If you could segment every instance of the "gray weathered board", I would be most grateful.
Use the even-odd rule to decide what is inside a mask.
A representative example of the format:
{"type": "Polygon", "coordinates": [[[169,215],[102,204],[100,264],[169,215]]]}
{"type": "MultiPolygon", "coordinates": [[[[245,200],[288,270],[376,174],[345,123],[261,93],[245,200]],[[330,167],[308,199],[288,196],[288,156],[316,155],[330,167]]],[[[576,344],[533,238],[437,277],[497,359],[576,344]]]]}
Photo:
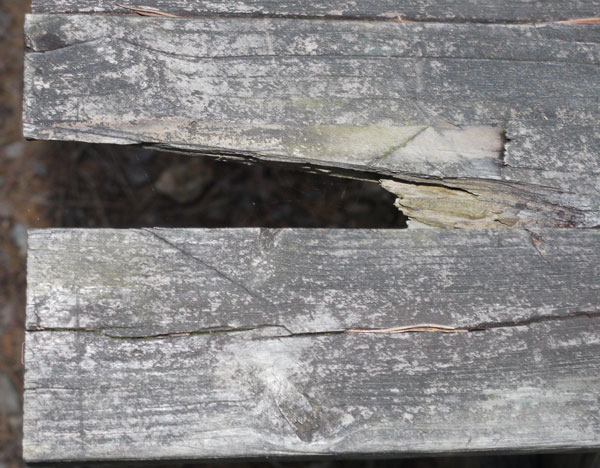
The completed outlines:
{"type": "Polygon", "coordinates": [[[600,230],[551,229],[530,232],[519,229],[491,230],[364,230],[241,229],[31,230],[29,239],[24,432],[24,456],[29,461],[284,456],[464,453],[483,451],[527,451],[600,448],[600,230]],[[397,333],[413,325],[421,325],[420,331],[397,333]]]}
{"type": "Polygon", "coordinates": [[[36,13],[126,13],[125,7],[152,7],[162,11],[180,15],[233,15],[315,17],[370,19],[394,19],[400,16],[407,19],[448,21],[509,22],[526,22],[560,20],[597,16],[600,11],[600,0],[546,0],[542,1],[520,0],[479,0],[475,1],[459,0],[323,0],[317,1],[291,0],[145,0],[138,2],[125,0],[121,1],[105,0],[32,0],[32,11],[36,13]]]}
{"type": "MultiPolygon", "coordinates": [[[[143,6],[186,17],[142,17],[110,0],[35,0],[26,27],[27,54],[25,69],[24,132],[30,138],[150,145],[191,153],[253,161],[272,161],[377,181],[399,196],[397,206],[413,219],[432,225],[475,228],[548,226],[591,227],[600,225],[600,24],[571,24],[556,21],[600,15],[600,2],[594,1],[411,1],[221,1],[145,0],[143,6]],[[419,20],[412,22],[395,22],[397,16],[419,20]]],[[[143,4],[127,3],[123,6],[135,9],[143,4]]]]}

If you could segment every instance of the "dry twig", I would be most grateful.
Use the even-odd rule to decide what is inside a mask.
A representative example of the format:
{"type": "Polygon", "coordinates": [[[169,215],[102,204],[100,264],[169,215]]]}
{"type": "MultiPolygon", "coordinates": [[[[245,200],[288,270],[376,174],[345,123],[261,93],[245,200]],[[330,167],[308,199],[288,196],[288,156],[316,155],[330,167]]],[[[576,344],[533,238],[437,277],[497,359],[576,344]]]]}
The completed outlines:
{"type": "Polygon", "coordinates": [[[600,17],[592,17],[588,18],[583,18],[568,20],[557,21],[557,23],[572,24],[600,24],[600,17]]]}

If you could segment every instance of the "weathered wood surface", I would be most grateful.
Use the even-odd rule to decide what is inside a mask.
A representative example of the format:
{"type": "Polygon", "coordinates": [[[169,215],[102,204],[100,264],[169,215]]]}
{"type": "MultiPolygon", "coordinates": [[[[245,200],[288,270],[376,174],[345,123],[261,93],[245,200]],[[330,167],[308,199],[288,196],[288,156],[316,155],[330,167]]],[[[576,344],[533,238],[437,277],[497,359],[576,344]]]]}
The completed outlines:
{"type": "Polygon", "coordinates": [[[151,18],[81,14],[77,15],[35,15],[28,17],[24,115],[24,132],[28,138],[76,140],[125,144],[143,144],[220,157],[283,162],[370,179],[396,179],[411,186],[383,183],[401,198],[399,205],[413,218],[429,224],[458,227],[533,226],[600,226],[600,134],[598,125],[600,94],[600,25],[545,24],[541,25],[504,25],[412,23],[254,18],[151,18]],[[461,204],[447,204],[441,216],[429,209],[431,195],[424,182],[444,189],[433,198],[447,198],[446,190],[459,197],[470,194],[467,212],[461,204]]]}
{"type": "Polygon", "coordinates": [[[130,13],[125,7],[151,7],[167,13],[183,15],[205,15],[209,14],[234,15],[312,17],[394,19],[400,16],[405,19],[458,21],[507,22],[562,20],[598,16],[600,9],[600,2],[596,0],[549,0],[533,2],[529,0],[478,0],[477,2],[461,0],[324,0],[317,2],[308,2],[300,0],[244,0],[232,2],[225,0],[145,0],[141,2],[116,2],[112,0],[32,0],[32,12],[37,13],[87,13],[91,12],[130,13]]]}
{"type": "Polygon", "coordinates": [[[328,455],[402,454],[600,448],[600,309],[600,231],[547,229],[531,232],[520,230],[266,230],[254,229],[220,230],[145,229],[141,230],[32,230],[29,241],[24,433],[24,457],[29,461],[328,455]],[[402,333],[380,330],[429,323],[433,331],[402,333]],[[443,333],[441,325],[466,331],[443,333]]]}

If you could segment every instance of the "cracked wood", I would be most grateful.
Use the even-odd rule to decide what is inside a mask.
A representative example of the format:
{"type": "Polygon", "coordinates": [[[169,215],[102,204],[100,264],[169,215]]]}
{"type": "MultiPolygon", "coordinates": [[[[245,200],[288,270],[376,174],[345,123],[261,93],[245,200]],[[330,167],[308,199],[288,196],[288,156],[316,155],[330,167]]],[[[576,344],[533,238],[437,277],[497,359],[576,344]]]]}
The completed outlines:
{"type": "Polygon", "coordinates": [[[383,185],[399,195],[398,207],[422,223],[452,227],[594,227],[600,225],[600,134],[598,126],[600,26],[550,23],[531,25],[412,23],[265,18],[147,18],[131,16],[38,14],[28,17],[26,31],[28,49],[25,76],[24,133],[31,138],[148,145],[195,154],[254,161],[270,161],[372,180],[384,179],[383,185]],[[468,192],[472,197],[465,212],[459,198],[468,192]],[[427,185],[442,188],[433,199],[427,185]],[[438,214],[440,197],[447,201],[438,214]]]}
{"type": "Polygon", "coordinates": [[[27,461],[228,458],[235,457],[449,453],[600,448],[600,405],[596,388],[600,387],[599,230],[455,230],[157,229],[101,230],[59,229],[30,231],[27,294],[24,454],[27,461]]]}

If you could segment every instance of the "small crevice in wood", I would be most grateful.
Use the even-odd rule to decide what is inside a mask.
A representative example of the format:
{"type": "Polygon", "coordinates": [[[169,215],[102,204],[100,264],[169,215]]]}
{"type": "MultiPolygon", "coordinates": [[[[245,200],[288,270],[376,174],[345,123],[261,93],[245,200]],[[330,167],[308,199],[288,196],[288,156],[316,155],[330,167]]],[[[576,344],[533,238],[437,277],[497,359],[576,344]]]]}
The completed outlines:
{"type": "Polygon", "coordinates": [[[281,325],[257,325],[259,326],[237,328],[228,326],[222,327],[212,327],[191,331],[182,331],[161,333],[146,335],[120,335],[107,331],[112,329],[75,328],[53,327],[42,327],[26,330],[29,332],[54,332],[77,333],[85,333],[100,334],[108,338],[116,340],[129,340],[134,341],[163,339],[167,338],[186,337],[201,335],[206,335],[230,333],[239,333],[260,330],[274,327],[277,328],[282,328],[288,331],[286,327],[281,325]]]}
{"type": "Polygon", "coordinates": [[[543,247],[542,248],[543,239],[541,235],[528,229],[524,229],[529,235],[532,246],[539,256],[544,262],[547,262],[546,253],[543,247]]]}
{"type": "Polygon", "coordinates": [[[165,17],[176,18],[181,16],[164,12],[159,10],[155,8],[147,7],[133,7],[120,4],[116,4],[117,7],[123,8],[132,11],[141,16],[160,17],[165,17]]]}
{"type": "Polygon", "coordinates": [[[504,167],[508,165],[506,162],[507,143],[509,143],[512,139],[508,137],[506,128],[505,130],[504,128],[501,133],[502,144],[502,148],[499,154],[500,166],[504,167]]]}
{"type": "Polygon", "coordinates": [[[25,38],[25,52],[28,54],[43,54],[50,53],[74,47],[92,43],[106,39],[106,36],[101,36],[77,42],[77,41],[66,44],[62,42],[59,38],[54,38],[46,36],[44,46],[43,48],[37,47],[26,33],[25,38]]]}
{"type": "MultiPolygon", "coordinates": [[[[45,54],[96,43],[101,45],[102,41],[110,41],[124,44],[140,50],[159,55],[184,59],[191,61],[245,59],[270,59],[286,57],[294,58],[303,57],[339,58],[343,57],[350,58],[354,57],[359,58],[366,57],[362,52],[340,54],[330,53],[300,53],[293,51],[279,51],[275,53],[270,53],[266,51],[262,53],[235,53],[231,51],[226,55],[220,55],[209,52],[202,54],[189,54],[169,51],[150,45],[142,40],[136,40],[124,34],[114,35],[100,35],[84,40],[71,40],[67,43],[57,36],[49,33],[41,37],[32,38],[32,34],[25,30],[25,53],[30,54],[45,54]]],[[[597,66],[594,61],[576,59],[570,56],[558,56],[542,59],[522,59],[505,56],[494,60],[505,62],[528,64],[567,64],[589,66],[597,66]]],[[[475,56],[464,56],[458,55],[449,57],[443,54],[435,53],[425,53],[420,57],[433,60],[442,60],[450,58],[455,61],[478,61],[482,59],[475,56]]],[[[406,58],[411,57],[404,52],[388,52],[379,54],[373,53],[368,54],[369,59],[381,59],[406,58]]],[[[289,18],[266,18],[266,20],[273,19],[287,20],[289,18]]],[[[156,144],[140,141],[139,144],[156,144]]],[[[459,127],[461,126],[448,121],[453,126],[459,127]]],[[[589,44],[594,44],[590,39],[589,44]]]]}
{"type": "Polygon", "coordinates": [[[546,315],[530,318],[496,322],[485,322],[468,328],[470,332],[475,332],[504,328],[526,326],[547,322],[563,321],[572,319],[583,318],[595,319],[600,318],[600,311],[577,311],[564,315],[546,315]]]}
{"type": "Polygon", "coordinates": [[[523,20],[506,18],[458,18],[409,15],[401,13],[372,15],[366,14],[303,14],[281,13],[241,12],[219,12],[215,11],[197,12],[192,12],[180,10],[165,11],[142,5],[128,5],[116,3],[113,10],[97,11],[61,10],[49,11],[35,11],[36,14],[61,15],[110,16],[138,16],[156,19],[180,18],[215,19],[223,18],[248,19],[288,19],[318,21],[320,20],[335,21],[391,22],[402,23],[472,24],[491,25],[537,25],[558,23],[576,25],[600,24],[600,17],[556,19],[523,20]]]}
{"type": "Polygon", "coordinates": [[[260,339],[273,339],[307,337],[319,337],[346,334],[373,334],[382,335],[416,333],[435,333],[448,334],[482,332],[501,328],[520,327],[549,322],[563,321],[580,318],[600,319],[600,311],[577,311],[562,315],[546,315],[528,318],[494,322],[486,322],[470,325],[464,325],[457,327],[438,324],[417,324],[386,328],[363,328],[337,329],[308,332],[292,332],[287,326],[280,324],[264,324],[248,327],[239,327],[221,326],[211,327],[190,331],[182,331],[145,335],[139,335],[133,336],[112,334],[103,329],[42,327],[26,330],[30,333],[39,332],[92,333],[100,334],[110,339],[135,341],[150,340],[220,334],[238,333],[274,330],[284,330],[286,334],[269,335],[268,333],[255,338],[260,339]]]}

